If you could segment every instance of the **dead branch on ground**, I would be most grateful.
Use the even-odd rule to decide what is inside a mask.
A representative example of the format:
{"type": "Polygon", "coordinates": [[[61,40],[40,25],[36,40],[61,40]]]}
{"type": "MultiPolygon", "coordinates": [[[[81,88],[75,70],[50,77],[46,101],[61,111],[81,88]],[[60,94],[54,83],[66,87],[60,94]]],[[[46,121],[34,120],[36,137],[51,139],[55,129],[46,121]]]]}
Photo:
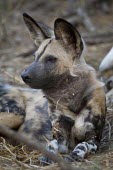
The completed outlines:
{"type": "Polygon", "coordinates": [[[53,161],[58,163],[58,164],[61,168],[63,170],[82,170],[82,169],[77,167],[77,168],[71,166],[71,164],[70,164],[65,161],[60,157],[48,151],[44,148],[42,144],[38,143],[34,142],[36,141],[30,140],[26,137],[26,136],[12,130],[5,126],[1,125],[0,126],[0,134],[4,135],[9,138],[14,140],[20,143],[26,144],[29,148],[31,148],[35,149],[39,151],[43,154],[49,158],[53,161]]]}

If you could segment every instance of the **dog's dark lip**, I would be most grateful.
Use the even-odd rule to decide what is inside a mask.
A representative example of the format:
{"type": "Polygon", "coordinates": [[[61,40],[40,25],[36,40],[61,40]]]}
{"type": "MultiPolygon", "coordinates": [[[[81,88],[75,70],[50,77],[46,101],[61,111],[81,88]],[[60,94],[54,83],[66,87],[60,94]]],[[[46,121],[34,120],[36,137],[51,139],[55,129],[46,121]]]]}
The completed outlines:
{"type": "Polygon", "coordinates": [[[29,85],[29,87],[34,89],[34,85],[33,87],[30,82],[24,82],[28,87],[29,85]]]}
{"type": "Polygon", "coordinates": [[[23,81],[26,85],[32,88],[31,83],[28,81],[23,81]]]}
{"type": "Polygon", "coordinates": [[[31,87],[31,83],[29,82],[24,82],[25,84],[31,87]]]}
{"type": "Polygon", "coordinates": [[[31,84],[34,82],[28,81],[27,81],[23,83],[25,83],[25,84],[32,88],[36,88],[36,85],[31,84]]]}

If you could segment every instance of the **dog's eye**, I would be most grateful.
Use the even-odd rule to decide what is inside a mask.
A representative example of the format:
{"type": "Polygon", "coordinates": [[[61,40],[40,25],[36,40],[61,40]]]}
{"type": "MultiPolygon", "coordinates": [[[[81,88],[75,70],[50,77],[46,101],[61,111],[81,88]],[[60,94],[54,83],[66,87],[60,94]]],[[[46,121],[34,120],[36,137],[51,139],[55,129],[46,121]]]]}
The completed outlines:
{"type": "Polygon", "coordinates": [[[48,56],[47,58],[46,56],[45,62],[48,63],[55,63],[57,60],[57,58],[52,56],[48,56]]]}

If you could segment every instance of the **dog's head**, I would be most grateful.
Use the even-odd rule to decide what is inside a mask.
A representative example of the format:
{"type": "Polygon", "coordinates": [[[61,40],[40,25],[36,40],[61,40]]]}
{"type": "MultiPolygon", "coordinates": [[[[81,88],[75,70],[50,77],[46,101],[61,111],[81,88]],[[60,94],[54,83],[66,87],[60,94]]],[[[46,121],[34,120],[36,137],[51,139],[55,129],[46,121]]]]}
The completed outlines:
{"type": "Polygon", "coordinates": [[[84,47],[83,41],[80,34],[79,33],[72,25],[63,19],[56,19],[54,25],[54,32],[52,29],[45,25],[41,23],[36,21],[28,15],[27,14],[23,14],[24,20],[28,29],[30,32],[31,37],[34,41],[34,42],[37,46],[38,49],[35,53],[35,60],[28,68],[23,71],[22,76],[23,79],[25,83],[29,85],[30,87],[38,89],[39,88],[43,89],[50,88],[56,85],[57,82],[65,75],[69,75],[74,63],[80,65],[81,57],[84,47]]]}

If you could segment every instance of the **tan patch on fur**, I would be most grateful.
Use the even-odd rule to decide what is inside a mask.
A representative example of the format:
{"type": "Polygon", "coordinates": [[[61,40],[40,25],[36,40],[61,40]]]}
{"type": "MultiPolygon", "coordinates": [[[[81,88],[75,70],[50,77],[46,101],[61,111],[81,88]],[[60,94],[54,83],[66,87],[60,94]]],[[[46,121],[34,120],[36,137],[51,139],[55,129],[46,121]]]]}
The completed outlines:
{"type": "Polygon", "coordinates": [[[102,76],[106,79],[111,78],[109,77],[113,76],[113,69],[108,69],[110,70],[106,70],[101,73],[102,76]]]}
{"type": "Polygon", "coordinates": [[[85,119],[88,115],[89,114],[89,110],[85,110],[85,109],[80,113],[81,114],[77,116],[75,122],[74,128],[73,128],[75,135],[77,138],[78,139],[80,140],[85,137],[85,135],[88,130],[88,127],[90,131],[93,127],[93,124],[91,122],[87,122],[86,124],[85,119]]]}
{"type": "Polygon", "coordinates": [[[81,71],[82,73],[83,69],[85,73],[88,70],[85,61],[81,55],[80,58],[76,58],[76,55],[75,50],[67,51],[66,48],[64,48],[60,41],[59,41],[55,39],[47,39],[45,40],[41,43],[41,44],[39,48],[35,53],[36,58],[40,55],[46,46],[47,46],[47,47],[42,55],[39,59],[39,61],[40,61],[44,62],[43,61],[46,57],[47,56],[52,56],[56,58],[58,58],[57,63],[57,65],[56,65],[54,70],[53,70],[56,75],[60,75],[66,72],[67,71],[71,71],[69,72],[73,75],[71,76],[76,76],[76,73],[81,71]],[[73,61],[73,56],[76,59],[74,60],[73,61]],[[50,40],[52,40],[51,43],[50,42],[49,44],[50,40]]]}
{"type": "Polygon", "coordinates": [[[104,89],[100,87],[100,88],[95,89],[95,91],[93,93],[93,97],[89,102],[87,106],[91,107],[92,109],[92,114],[96,116],[101,115],[99,116],[103,115],[104,116],[106,112],[106,107],[105,109],[106,105],[106,99],[104,89]]]}
{"type": "MultiPolygon", "coordinates": [[[[17,101],[17,106],[18,106],[22,109],[26,108],[25,107],[24,103],[23,94],[21,90],[18,90],[20,89],[16,87],[12,87],[8,90],[8,92],[5,96],[5,98],[9,99],[7,98],[14,100],[16,103],[17,101]]],[[[3,100],[4,100],[4,99],[3,98],[3,100]]],[[[9,107],[10,107],[10,106],[9,105],[9,107]]]]}
{"type": "Polygon", "coordinates": [[[11,113],[1,112],[0,115],[0,125],[4,125],[9,127],[10,128],[14,129],[19,127],[23,122],[24,121],[24,117],[19,115],[17,115],[13,113],[11,113]]]}

